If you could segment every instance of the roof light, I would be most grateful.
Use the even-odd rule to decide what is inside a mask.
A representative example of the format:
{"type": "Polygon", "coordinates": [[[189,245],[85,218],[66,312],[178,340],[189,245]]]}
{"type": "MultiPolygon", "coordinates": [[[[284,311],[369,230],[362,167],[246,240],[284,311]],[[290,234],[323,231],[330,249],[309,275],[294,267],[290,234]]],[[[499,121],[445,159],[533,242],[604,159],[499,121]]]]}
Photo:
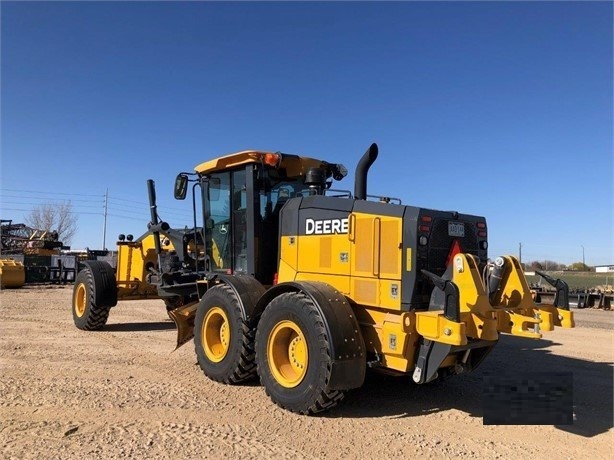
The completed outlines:
{"type": "Polygon", "coordinates": [[[266,165],[277,168],[280,164],[281,162],[281,155],[277,153],[266,153],[263,160],[266,165]]]}

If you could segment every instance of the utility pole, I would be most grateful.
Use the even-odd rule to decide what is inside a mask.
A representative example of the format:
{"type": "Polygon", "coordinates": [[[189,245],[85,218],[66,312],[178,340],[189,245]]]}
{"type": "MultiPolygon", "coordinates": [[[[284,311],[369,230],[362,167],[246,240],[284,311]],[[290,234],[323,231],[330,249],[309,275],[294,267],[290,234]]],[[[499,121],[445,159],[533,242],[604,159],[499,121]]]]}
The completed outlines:
{"type": "Polygon", "coordinates": [[[582,249],[582,262],[584,267],[582,268],[586,269],[585,258],[585,254],[584,247],[585,246],[581,245],[582,249]]]}
{"type": "Polygon", "coordinates": [[[520,241],[519,246],[519,262],[522,263],[522,244],[520,241]]]}
{"type": "Polygon", "coordinates": [[[108,187],[106,190],[104,202],[104,216],[103,233],[102,250],[106,249],[106,231],[107,221],[108,201],[108,187]]]}

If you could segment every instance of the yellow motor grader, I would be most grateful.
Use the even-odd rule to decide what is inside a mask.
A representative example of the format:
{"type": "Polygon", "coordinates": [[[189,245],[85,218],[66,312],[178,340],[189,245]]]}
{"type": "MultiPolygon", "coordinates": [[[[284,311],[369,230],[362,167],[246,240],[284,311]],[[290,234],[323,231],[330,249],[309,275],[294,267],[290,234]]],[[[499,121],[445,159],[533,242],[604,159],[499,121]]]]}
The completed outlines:
{"type": "Polygon", "coordinates": [[[569,310],[568,289],[564,282],[547,278],[558,290],[553,305],[535,304],[517,258],[509,256],[488,260],[487,224],[484,217],[403,205],[397,199],[367,196],[367,172],[379,153],[374,143],[361,158],[356,169],[354,192],[332,189],[332,183],[348,175],[344,165],[280,152],[243,151],[198,164],[193,173],[180,173],[175,181],[174,198],[185,199],[190,192],[194,214],[193,222],[185,228],[173,228],[158,217],[153,180],[148,182],[151,217],[146,234],[136,239],[119,235],[117,269],[102,261],[88,261],[75,280],[72,311],[76,326],[86,330],[103,329],[111,308],[120,300],[161,298],[178,329],[178,347],[193,338],[198,362],[206,376],[222,383],[239,383],[258,376],[271,400],[285,409],[308,415],[336,406],[347,390],[362,386],[367,367],[398,375],[408,374],[417,385],[475,369],[497,343],[501,332],[534,339],[557,326],[574,327],[573,313],[569,310]]]}

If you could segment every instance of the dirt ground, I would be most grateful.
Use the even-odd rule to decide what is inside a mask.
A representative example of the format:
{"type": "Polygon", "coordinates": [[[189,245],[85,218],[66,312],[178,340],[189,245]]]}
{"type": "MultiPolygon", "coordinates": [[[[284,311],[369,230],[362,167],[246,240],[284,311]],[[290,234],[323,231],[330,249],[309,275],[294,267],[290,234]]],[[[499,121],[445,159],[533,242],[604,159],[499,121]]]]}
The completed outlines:
{"type": "Polygon", "coordinates": [[[468,457],[495,458],[611,458],[613,444],[613,348],[614,311],[575,310],[577,328],[569,330],[557,329],[537,341],[505,336],[477,371],[431,386],[415,386],[407,379],[368,373],[364,387],[348,393],[344,401],[330,412],[315,417],[297,416],[273,405],[258,382],[244,386],[227,386],[208,380],[197,366],[192,342],[174,352],[175,330],[161,301],[123,302],[113,309],[104,332],[83,332],[74,327],[70,309],[71,287],[31,287],[0,292],[0,450],[2,458],[197,458],[408,458],[419,456],[434,458],[468,457]],[[481,399],[483,373],[573,371],[575,424],[563,426],[483,426],[481,399]]]}

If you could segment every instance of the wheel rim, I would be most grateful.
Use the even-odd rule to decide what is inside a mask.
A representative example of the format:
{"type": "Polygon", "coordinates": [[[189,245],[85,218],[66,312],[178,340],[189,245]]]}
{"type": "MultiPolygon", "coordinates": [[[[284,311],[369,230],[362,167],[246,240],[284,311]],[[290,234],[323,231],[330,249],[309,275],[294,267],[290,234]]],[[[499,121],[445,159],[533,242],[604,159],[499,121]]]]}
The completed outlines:
{"type": "Polygon", "coordinates": [[[303,334],[299,326],[295,323],[287,319],[276,324],[269,336],[267,347],[268,361],[271,372],[278,383],[284,387],[289,388],[293,388],[300,384],[306,374],[308,365],[308,354],[307,343],[303,334]]]}
{"type": "Polygon", "coordinates": [[[85,285],[81,282],[77,287],[74,304],[75,304],[75,312],[78,317],[82,317],[84,316],[87,303],[87,291],[85,285]]]}
{"type": "Polygon", "coordinates": [[[209,310],[204,319],[201,331],[201,341],[205,354],[210,361],[214,362],[219,362],[223,360],[228,351],[230,343],[230,327],[227,315],[220,307],[214,307],[209,310]]]}

